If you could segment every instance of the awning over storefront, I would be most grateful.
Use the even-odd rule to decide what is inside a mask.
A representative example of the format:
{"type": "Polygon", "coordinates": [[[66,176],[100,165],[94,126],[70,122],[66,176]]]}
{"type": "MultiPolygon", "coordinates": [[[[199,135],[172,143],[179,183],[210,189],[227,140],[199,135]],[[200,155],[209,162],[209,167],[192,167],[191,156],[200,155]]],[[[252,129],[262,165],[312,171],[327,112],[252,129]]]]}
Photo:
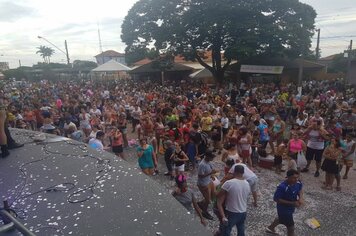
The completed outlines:
{"type": "Polygon", "coordinates": [[[284,67],[285,66],[272,66],[254,65],[241,65],[240,72],[248,73],[265,74],[282,74],[284,67]]]}

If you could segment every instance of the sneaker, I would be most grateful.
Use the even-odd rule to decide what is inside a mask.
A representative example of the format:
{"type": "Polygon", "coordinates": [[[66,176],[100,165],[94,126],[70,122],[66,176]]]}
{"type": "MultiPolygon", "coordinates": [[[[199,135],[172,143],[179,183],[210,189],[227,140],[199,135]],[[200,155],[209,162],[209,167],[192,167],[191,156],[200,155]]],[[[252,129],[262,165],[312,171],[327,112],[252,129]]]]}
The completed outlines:
{"type": "Polygon", "coordinates": [[[300,171],[302,172],[308,172],[310,170],[307,168],[305,168],[300,171]]]}
{"type": "Polygon", "coordinates": [[[167,176],[171,176],[171,173],[167,172],[163,175],[167,176]]]}
{"type": "Polygon", "coordinates": [[[320,175],[319,171],[316,171],[314,175],[314,177],[319,177],[320,175]]]}
{"type": "Polygon", "coordinates": [[[207,219],[210,220],[214,220],[213,216],[212,216],[207,212],[202,212],[202,216],[207,219]]]}

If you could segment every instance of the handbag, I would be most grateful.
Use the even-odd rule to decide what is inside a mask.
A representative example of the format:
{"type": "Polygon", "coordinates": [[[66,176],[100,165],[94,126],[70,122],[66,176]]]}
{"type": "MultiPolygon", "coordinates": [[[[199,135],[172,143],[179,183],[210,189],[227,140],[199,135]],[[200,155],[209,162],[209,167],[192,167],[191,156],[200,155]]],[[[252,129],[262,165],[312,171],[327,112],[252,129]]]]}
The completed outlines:
{"type": "Polygon", "coordinates": [[[305,168],[307,165],[307,161],[305,156],[303,152],[298,152],[297,157],[297,167],[301,169],[305,168]]]}

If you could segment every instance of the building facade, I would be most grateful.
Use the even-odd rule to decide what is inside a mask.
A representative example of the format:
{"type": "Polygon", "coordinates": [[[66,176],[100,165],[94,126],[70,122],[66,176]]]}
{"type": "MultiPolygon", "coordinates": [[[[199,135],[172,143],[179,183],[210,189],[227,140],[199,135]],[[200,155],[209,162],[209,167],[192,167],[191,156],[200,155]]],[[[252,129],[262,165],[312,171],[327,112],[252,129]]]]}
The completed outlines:
{"type": "Polygon", "coordinates": [[[117,51],[111,50],[107,50],[109,51],[105,51],[95,56],[96,60],[98,65],[101,65],[111,60],[114,60],[122,64],[126,65],[125,56],[125,54],[116,52],[117,51]]]}

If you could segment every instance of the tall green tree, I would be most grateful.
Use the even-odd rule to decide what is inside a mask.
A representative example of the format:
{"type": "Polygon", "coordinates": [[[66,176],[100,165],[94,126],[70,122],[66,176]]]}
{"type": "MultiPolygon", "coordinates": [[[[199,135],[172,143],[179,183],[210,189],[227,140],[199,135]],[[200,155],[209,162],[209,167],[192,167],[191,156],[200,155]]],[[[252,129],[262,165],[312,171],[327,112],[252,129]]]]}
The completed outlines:
{"type": "Polygon", "coordinates": [[[154,59],[158,58],[159,56],[159,52],[153,48],[150,48],[150,49],[145,46],[137,45],[139,46],[133,46],[125,50],[125,59],[127,64],[130,65],[131,65],[136,62],[145,58],[154,59]]]}
{"type": "Polygon", "coordinates": [[[297,0],[169,0],[139,0],[129,11],[122,25],[122,40],[127,46],[126,51],[133,51],[137,48],[154,46],[157,51],[171,52],[184,55],[187,60],[196,60],[210,71],[219,82],[223,80],[224,72],[232,60],[240,60],[252,56],[264,54],[271,56],[279,56],[296,57],[310,54],[311,38],[314,33],[314,22],[316,14],[312,7],[297,0]],[[212,55],[212,65],[207,64],[204,60],[205,51],[210,51],[212,55]]]}
{"type": "Polygon", "coordinates": [[[92,61],[80,60],[74,60],[73,63],[73,68],[76,69],[85,69],[92,68],[92,69],[97,67],[97,63],[92,61]]]}
{"type": "Polygon", "coordinates": [[[49,64],[50,62],[50,57],[55,53],[54,49],[53,49],[49,47],[43,46],[42,45],[36,48],[39,50],[35,53],[37,54],[40,54],[41,57],[43,57],[45,63],[49,64]]]}

